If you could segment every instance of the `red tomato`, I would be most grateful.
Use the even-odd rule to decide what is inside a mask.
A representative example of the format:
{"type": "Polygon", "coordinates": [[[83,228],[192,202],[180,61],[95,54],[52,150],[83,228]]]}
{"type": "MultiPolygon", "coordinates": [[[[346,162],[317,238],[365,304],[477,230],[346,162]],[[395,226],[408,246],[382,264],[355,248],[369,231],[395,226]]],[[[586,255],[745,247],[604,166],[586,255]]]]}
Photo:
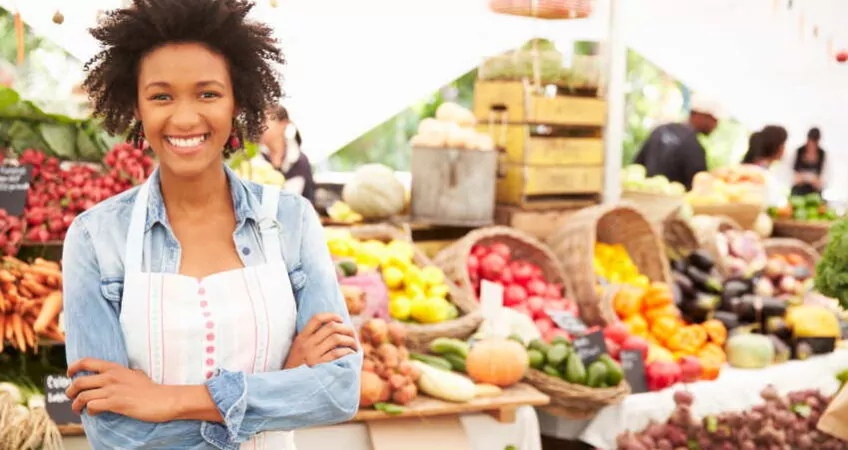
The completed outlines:
{"type": "Polygon", "coordinates": [[[626,327],[623,323],[619,322],[620,323],[611,324],[604,328],[604,336],[609,339],[618,344],[622,344],[629,336],[629,333],[626,327]]]}

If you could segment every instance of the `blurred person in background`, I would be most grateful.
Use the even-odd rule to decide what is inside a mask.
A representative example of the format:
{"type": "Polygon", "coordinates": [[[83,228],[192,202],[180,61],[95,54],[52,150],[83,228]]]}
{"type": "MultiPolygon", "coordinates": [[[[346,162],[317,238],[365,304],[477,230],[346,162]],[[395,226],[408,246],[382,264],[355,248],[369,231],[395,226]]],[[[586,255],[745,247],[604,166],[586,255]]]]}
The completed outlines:
{"type": "Polygon", "coordinates": [[[794,174],[793,178],[792,195],[804,195],[814,193],[820,194],[823,190],[826,171],[825,166],[826,157],[825,152],[820,146],[821,133],[818,128],[811,128],[808,133],[807,137],[807,141],[804,145],[797,149],[793,167],[794,174]]]}
{"type": "Polygon", "coordinates": [[[633,162],[645,166],[647,176],[664,175],[671,181],[677,181],[684,185],[687,190],[691,189],[694,176],[699,172],[707,171],[707,158],[706,151],[698,139],[698,134],[709,135],[714,131],[718,124],[718,118],[722,115],[718,104],[702,96],[696,95],[692,98],[689,119],[687,123],[672,123],[659,126],[652,132],[641,148],[633,162]]]}
{"type": "Polygon", "coordinates": [[[779,182],[781,177],[777,177],[769,170],[775,162],[779,162],[783,157],[788,136],[787,130],[780,126],[770,125],[757,132],[752,133],[749,142],[749,148],[741,163],[759,166],[764,170],[766,203],[771,206],[779,206],[786,202],[786,186],[779,182]]]}
{"type": "Polygon", "coordinates": [[[298,193],[314,204],[316,187],[312,172],[312,167],[306,155],[300,150],[302,139],[298,129],[290,119],[287,111],[283,106],[278,106],[269,111],[266,121],[267,128],[261,137],[262,155],[286,177],[285,187],[286,191],[298,193]]]}

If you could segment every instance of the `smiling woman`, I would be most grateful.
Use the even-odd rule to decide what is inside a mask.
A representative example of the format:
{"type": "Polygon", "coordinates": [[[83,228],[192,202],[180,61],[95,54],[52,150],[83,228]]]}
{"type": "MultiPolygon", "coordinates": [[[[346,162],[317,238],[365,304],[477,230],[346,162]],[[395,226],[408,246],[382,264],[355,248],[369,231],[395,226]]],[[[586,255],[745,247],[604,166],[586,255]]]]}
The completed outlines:
{"type": "Polygon", "coordinates": [[[140,148],[149,147],[157,155],[159,167],[144,185],[107,200],[77,217],[68,231],[64,253],[66,350],[73,383],[67,391],[95,449],[136,448],[202,449],[294,449],[292,429],[347,421],[357,411],[362,358],[315,211],[303,197],[238,179],[224,164],[225,156],[241,148],[243,134],[255,139],[262,133],[265,111],[279,99],[280,88],[272,65],[283,61],[269,28],[245,19],[254,4],[245,0],[135,0],[129,8],[113,11],[92,33],[105,47],[87,66],[86,86],[96,113],[114,134],[130,129],[131,140],[140,148]]]}

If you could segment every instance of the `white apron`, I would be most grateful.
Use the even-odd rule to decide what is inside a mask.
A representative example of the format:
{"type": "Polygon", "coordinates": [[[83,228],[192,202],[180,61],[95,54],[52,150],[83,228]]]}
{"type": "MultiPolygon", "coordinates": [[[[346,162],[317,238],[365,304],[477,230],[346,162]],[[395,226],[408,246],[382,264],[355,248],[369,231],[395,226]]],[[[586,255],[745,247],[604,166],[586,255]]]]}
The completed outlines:
{"type": "MultiPolygon", "coordinates": [[[[155,383],[171,385],[203,385],[216,368],[251,373],[281,370],[296,332],[296,306],[286,266],[280,251],[279,226],[276,217],[280,189],[267,186],[263,188],[262,213],[259,223],[266,262],[262,265],[216,273],[200,279],[184,275],[155,273],[142,269],[142,249],[150,186],[148,181],[140,189],[134,205],[127,240],[124,285],[120,321],[127,347],[130,368],[144,371],[155,383]]],[[[293,432],[263,432],[239,447],[243,450],[295,450],[293,432]]]]}

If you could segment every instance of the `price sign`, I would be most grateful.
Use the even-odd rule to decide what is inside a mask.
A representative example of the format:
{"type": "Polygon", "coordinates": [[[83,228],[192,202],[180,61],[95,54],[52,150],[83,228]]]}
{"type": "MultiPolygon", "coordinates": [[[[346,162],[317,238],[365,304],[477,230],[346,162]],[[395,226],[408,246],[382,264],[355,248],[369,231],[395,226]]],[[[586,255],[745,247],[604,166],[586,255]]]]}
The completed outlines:
{"type": "Polygon", "coordinates": [[[484,319],[491,324],[491,329],[494,335],[506,338],[509,334],[509,327],[507,319],[503,313],[503,303],[504,289],[502,285],[490,282],[486,280],[482,280],[480,297],[481,313],[484,319]]]}
{"type": "Polygon", "coordinates": [[[58,425],[81,424],[81,417],[72,411],[72,401],[66,396],[65,392],[72,382],[71,378],[59,375],[48,375],[45,379],[45,390],[46,409],[51,419],[58,425]]]}
{"type": "Polygon", "coordinates": [[[577,353],[585,365],[588,365],[595,361],[603,354],[608,353],[604,339],[603,331],[596,331],[577,338],[573,342],[574,348],[577,353]]]}
{"type": "Polygon", "coordinates": [[[15,216],[19,216],[23,215],[31,179],[32,169],[29,165],[22,166],[0,165],[0,208],[5,209],[9,215],[15,216]]]}
{"type": "Polygon", "coordinates": [[[544,310],[548,315],[559,328],[564,330],[573,336],[582,336],[588,328],[581,320],[568,311],[544,310]]]}
{"type": "Polygon", "coordinates": [[[647,392],[646,376],[644,362],[641,351],[635,350],[622,350],[619,355],[623,372],[628,383],[630,384],[632,393],[640,393],[647,392]]]}

